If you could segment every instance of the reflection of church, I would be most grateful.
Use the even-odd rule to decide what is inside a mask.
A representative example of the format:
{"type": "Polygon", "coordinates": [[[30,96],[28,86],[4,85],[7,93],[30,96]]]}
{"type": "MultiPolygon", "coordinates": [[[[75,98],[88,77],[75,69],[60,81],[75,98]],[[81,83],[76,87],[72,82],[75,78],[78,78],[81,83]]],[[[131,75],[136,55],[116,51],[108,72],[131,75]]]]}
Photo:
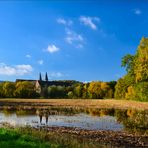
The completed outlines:
{"type": "Polygon", "coordinates": [[[46,124],[48,124],[48,122],[49,115],[56,115],[57,113],[57,111],[41,110],[43,109],[40,110],[41,109],[36,110],[36,114],[38,115],[40,120],[40,124],[42,124],[42,121],[45,116],[46,124]]]}
{"type": "Polygon", "coordinates": [[[37,113],[40,119],[40,124],[42,124],[42,118],[45,117],[46,121],[46,125],[48,123],[48,119],[49,115],[47,112],[40,112],[38,113],[37,113]]]}

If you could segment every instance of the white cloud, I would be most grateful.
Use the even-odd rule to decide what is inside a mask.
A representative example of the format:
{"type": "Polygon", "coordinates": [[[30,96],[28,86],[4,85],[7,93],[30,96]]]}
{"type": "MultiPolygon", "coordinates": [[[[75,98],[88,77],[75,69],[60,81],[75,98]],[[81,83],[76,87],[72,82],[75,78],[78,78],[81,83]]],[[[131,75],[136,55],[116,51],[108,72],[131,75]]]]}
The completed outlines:
{"type": "Polygon", "coordinates": [[[78,34],[75,32],[71,30],[67,29],[66,30],[66,34],[65,41],[70,44],[77,43],[75,44],[80,44],[81,42],[81,45],[84,41],[84,37],[83,39],[82,35],[78,34]]]}
{"type": "Polygon", "coordinates": [[[39,65],[43,65],[44,61],[43,60],[39,60],[38,63],[39,65]]]}
{"type": "Polygon", "coordinates": [[[142,13],[140,9],[135,9],[134,12],[136,15],[140,15],[142,13]]]}
{"type": "Polygon", "coordinates": [[[33,69],[31,65],[24,65],[26,64],[11,66],[7,65],[4,63],[0,63],[0,75],[5,75],[9,76],[16,75],[23,75],[31,73],[33,69]]]}
{"type": "Polygon", "coordinates": [[[57,23],[69,26],[73,24],[73,21],[71,20],[66,20],[62,18],[58,18],[57,21],[57,23]]]}
{"type": "Polygon", "coordinates": [[[61,18],[58,18],[57,21],[57,23],[61,24],[66,25],[66,20],[61,18]]]}
{"type": "Polygon", "coordinates": [[[48,45],[48,46],[46,50],[47,52],[52,53],[59,51],[59,48],[57,47],[53,44],[52,45],[48,45]]]}
{"type": "Polygon", "coordinates": [[[85,25],[90,27],[91,29],[96,30],[97,28],[96,23],[95,25],[94,21],[99,22],[100,22],[100,18],[96,17],[83,16],[82,15],[79,19],[81,23],[83,23],[85,25]]]}
{"type": "Polygon", "coordinates": [[[27,54],[26,57],[27,58],[31,58],[31,55],[27,54]]]}

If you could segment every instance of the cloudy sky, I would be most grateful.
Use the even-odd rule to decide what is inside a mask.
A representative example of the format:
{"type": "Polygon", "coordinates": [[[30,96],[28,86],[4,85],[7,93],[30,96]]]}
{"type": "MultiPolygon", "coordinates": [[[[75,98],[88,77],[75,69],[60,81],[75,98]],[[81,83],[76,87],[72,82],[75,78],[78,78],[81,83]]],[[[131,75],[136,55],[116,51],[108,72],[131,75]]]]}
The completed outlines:
{"type": "Polygon", "coordinates": [[[117,80],[117,79],[125,74],[125,70],[121,66],[121,58],[128,53],[134,54],[142,36],[147,36],[148,32],[148,2],[145,0],[131,0],[129,3],[128,0],[120,0],[120,2],[116,0],[94,0],[94,3],[90,0],[78,1],[74,0],[70,1],[63,0],[65,1],[39,1],[35,2],[31,1],[21,2],[14,1],[0,2],[0,80],[9,80],[13,81],[17,78],[34,79],[38,79],[40,71],[43,75],[47,72],[51,80],[58,79],[70,79],[82,81],[100,80],[105,81],[117,80]]]}

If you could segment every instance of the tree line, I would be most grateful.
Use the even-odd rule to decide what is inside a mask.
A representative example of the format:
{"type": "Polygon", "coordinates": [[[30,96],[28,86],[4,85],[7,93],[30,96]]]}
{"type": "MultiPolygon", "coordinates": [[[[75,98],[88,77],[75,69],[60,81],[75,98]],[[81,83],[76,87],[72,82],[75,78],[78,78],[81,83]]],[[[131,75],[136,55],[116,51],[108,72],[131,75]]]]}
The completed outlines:
{"type": "Polygon", "coordinates": [[[4,82],[0,83],[0,97],[3,98],[36,98],[40,96],[40,94],[36,92],[35,88],[33,83],[26,81],[22,81],[24,82],[4,82]]]}
{"type": "Polygon", "coordinates": [[[35,85],[31,82],[27,81],[23,81],[21,82],[6,82],[0,83],[0,97],[3,98],[66,98],[75,99],[79,98],[88,99],[95,99],[100,98],[98,99],[109,98],[113,98],[114,96],[115,86],[116,82],[114,81],[108,82],[94,81],[89,83],[85,83],[77,82],[70,86],[57,86],[53,85],[49,86],[44,86],[42,89],[41,93],[38,93],[35,88],[35,85]]]}

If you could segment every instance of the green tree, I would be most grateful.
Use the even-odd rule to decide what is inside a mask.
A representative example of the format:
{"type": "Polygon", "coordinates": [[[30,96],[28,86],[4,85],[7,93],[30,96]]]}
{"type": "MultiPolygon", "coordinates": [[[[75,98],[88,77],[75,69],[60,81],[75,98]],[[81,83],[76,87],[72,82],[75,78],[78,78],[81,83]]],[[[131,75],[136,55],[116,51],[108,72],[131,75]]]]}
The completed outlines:
{"type": "Polygon", "coordinates": [[[66,98],[67,97],[66,94],[65,87],[63,86],[59,86],[51,85],[53,86],[49,86],[48,89],[48,97],[51,98],[66,98]]]}
{"type": "Polygon", "coordinates": [[[135,83],[135,78],[129,74],[126,75],[122,78],[119,79],[115,87],[115,95],[114,93],[115,97],[115,98],[122,99],[124,99],[127,92],[128,87],[134,85],[135,83]]]}
{"type": "Polygon", "coordinates": [[[110,98],[114,98],[115,88],[115,87],[117,83],[117,81],[111,81],[107,83],[109,84],[107,85],[109,85],[111,90],[109,92],[111,97],[110,98]],[[112,95],[113,96],[111,96],[111,95],[112,95]]]}
{"type": "Polygon", "coordinates": [[[134,99],[142,101],[148,101],[148,82],[138,82],[140,83],[136,83],[134,87],[135,95],[134,99]]]}
{"type": "Polygon", "coordinates": [[[122,62],[121,66],[126,68],[126,69],[128,73],[132,73],[133,75],[134,71],[134,62],[135,56],[128,54],[122,58],[122,62]]]}
{"type": "Polygon", "coordinates": [[[65,87],[63,86],[57,86],[57,94],[56,92],[57,96],[56,94],[57,98],[66,98],[67,97],[66,94],[65,87]]]}
{"type": "Polygon", "coordinates": [[[5,83],[0,83],[0,97],[3,98],[4,97],[3,84],[5,83]]]}
{"type": "Polygon", "coordinates": [[[13,82],[4,82],[3,85],[3,92],[4,96],[10,98],[14,97],[15,85],[15,83],[13,82]]]}
{"type": "Polygon", "coordinates": [[[67,94],[69,99],[72,99],[74,96],[72,91],[69,91],[68,94],[67,94]]]}
{"type": "Polygon", "coordinates": [[[41,97],[46,98],[48,98],[49,97],[48,92],[48,86],[46,85],[42,87],[41,90],[41,97]]]}

